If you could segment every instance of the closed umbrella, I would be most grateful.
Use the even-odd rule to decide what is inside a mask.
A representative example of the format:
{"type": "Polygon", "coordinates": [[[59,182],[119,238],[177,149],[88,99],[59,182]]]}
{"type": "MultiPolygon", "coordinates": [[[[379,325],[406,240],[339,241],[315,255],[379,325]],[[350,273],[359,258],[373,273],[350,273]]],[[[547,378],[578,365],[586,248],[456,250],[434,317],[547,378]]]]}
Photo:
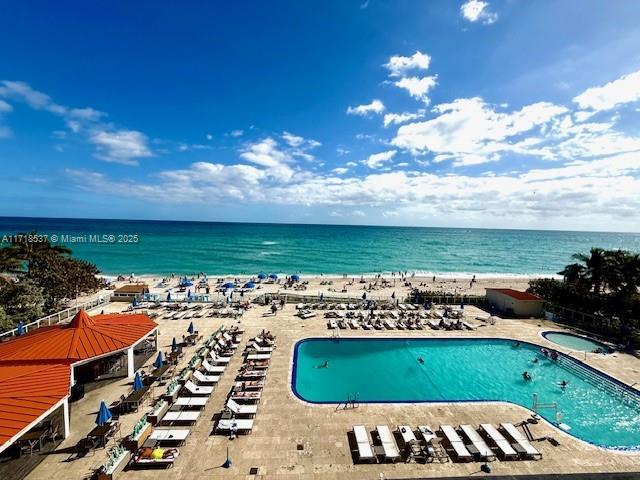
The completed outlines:
{"type": "Polygon", "coordinates": [[[20,335],[24,335],[25,331],[24,324],[22,321],[19,321],[17,325],[17,334],[20,335]]]}
{"type": "Polygon", "coordinates": [[[460,308],[463,309],[464,309],[464,299],[462,299],[460,304],[460,308]]]}
{"type": "Polygon", "coordinates": [[[171,292],[168,292],[167,297],[167,301],[170,302],[171,300],[171,292]]]}
{"type": "Polygon", "coordinates": [[[112,414],[103,400],[102,399],[99,409],[95,422],[98,426],[102,426],[109,422],[112,418],[112,414]]]}
{"type": "Polygon", "coordinates": [[[192,295],[191,292],[191,290],[189,289],[187,294],[187,298],[190,299],[192,295]]]}
{"type": "Polygon", "coordinates": [[[176,351],[178,347],[177,342],[175,336],[173,339],[171,348],[172,352],[174,352],[176,351]]]}
{"type": "Polygon", "coordinates": [[[159,351],[155,361],[152,365],[156,368],[161,368],[163,365],[163,358],[162,353],[163,352],[159,351]]]}
{"type": "Polygon", "coordinates": [[[139,304],[137,296],[136,297],[135,295],[132,303],[133,307],[137,307],[139,304]]]}
{"type": "Polygon", "coordinates": [[[136,391],[140,390],[145,387],[140,376],[139,372],[136,372],[135,379],[134,377],[133,390],[136,391]]]}
{"type": "Polygon", "coordinates": [[[189,334],[193,334],[195,329],[194,326],[193,322],[190,322],[190,323],[187,330],[189,334]]]}

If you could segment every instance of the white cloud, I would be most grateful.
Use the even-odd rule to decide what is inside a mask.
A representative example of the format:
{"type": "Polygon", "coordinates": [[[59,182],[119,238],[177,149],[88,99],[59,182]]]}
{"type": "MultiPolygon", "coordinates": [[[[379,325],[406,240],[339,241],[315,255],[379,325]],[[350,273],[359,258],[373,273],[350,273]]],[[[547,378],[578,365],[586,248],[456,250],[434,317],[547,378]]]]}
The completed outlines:
{"type": "Polygon", "coordinates": [[[525,106],[521,110],[509,113],[497,112],[479,97],[458,99],[450,103],[438,105],[432,110],[439,115],[427,121],[413,123],[401,126],[391,143],[416,155],[432,152],[437,155],[434,161],[453,160],[456,165],[467,165],[499,160],[500,151],[530,150],[531,144],[514,144],[502,143],[506,139],[544,125],[557,116],[566,112],[567,108],[546,102],[541,102],[525,106]]]}
{"type": "Polygon", "coordinates": [[[357,166],[357,162],[350,161],[345,164],[348,167],[353,167],[357,166]]]}
{"type": "Polygon", "coordinates": [[[233,137],[239,137],[243,135],[244,133],[244,131],[239,129],[236,129],[229,132],[229,135],[233,137]]]}
{"type": "Polygon", "coordinates": [[[119,163],[127,165],[138,165],[138,159],[152,156],[152,152],[148,146],[148,139],[144,134],[138,131],[121,129],[113,131],[101,130],[97,130],[93,131],[89,138],[90,142],[97,146],[98,151],[96,156],[101,159],[110,162],[119,163]]]}
{"type": "Polygon", "coordinates": [[[469,0],[461,6],[460,11],[464,19],[474,23],[479,21],[484,24],[488,25],[496,22],[498,18],[497,14],[489,10],[489,5],[487,2],[480,0],[469,0]]]}
{"type": "Polygon", "coordinates": [[[346,112],[348,114],[362,116],[367,116],[371,114],[381,114],[385,109],[384,104],[379,99],[375,99],[369,104],[365,104],[354,107],[349,106],[346,112]]]}
{"type": "Polygon", "coordinates": [[[342,167],[337,167],[332,170],[332,172],[338,175],[342,175],[348,172],[349,170],[348,168],[342,167]]]}
{"type": "Polygon", "coordinates": [[[582,109],[591,109],[597,111],[609,110],[614,108],[619,105],[634,102],[640,100],[640,71],[637,71],[621,77],[600,87],[593,87],[586,90],[581,94],[572,99],[582,109]]]}
{"type": "Polygon", "coordinates": [[[351,153],[351,150],[348,149],[343,147],[339,147],[336,149],[336,153],[341,156],[351,153]]]}
{"type": "Polygon", "coordinates": [[[384,163],[392,159],[396,154],[398,150],[390,150],[370,155],[367,160],[363,161],[369,168],[374,169],[380,168],[384,163]]]}
{"type": "Polygon", "coordinates": [[[412,56],[408,57],[399,55],[390,56],[389,63],[382,65],[390,71],[389,76],[394,77],[403,77],[409,72],[415,70],[427,70],[430,64],[431,58],[428,54],[423,53],[417,50],[412,56]]]}
{"type": "Polygon", "coordinates": [[[415,113],[406,112],[402,113],[389,113],[384,115],[383,122],[385,128],[391,125],[396,124],[400,124],[405,123],[409,121],[418,119],[423,118],[425,114],[424,109],[415,113]]]}
{"type": "Polygon", "coordinates": [[[437,76],[428,76],[423,78],[413,77],[408,77],[402,78],[394,83],[394,85],[407,91],[410,95],[412,97],[422,101],[426,104],[431,103],[427,93],[437,85],[437,76]]]}
{"type": "Polygon", "coordinates": [[[3,100],[0,100],[0,113],[4,113],[11,112],[13,109],[13,107],[8,103],[3,100]]]}
{"type": "Polygon", "coordinates": [[[211,134],[207,134],[206,137],[207,140],[211,140],[213,139],[213,135],[211,134]]]}

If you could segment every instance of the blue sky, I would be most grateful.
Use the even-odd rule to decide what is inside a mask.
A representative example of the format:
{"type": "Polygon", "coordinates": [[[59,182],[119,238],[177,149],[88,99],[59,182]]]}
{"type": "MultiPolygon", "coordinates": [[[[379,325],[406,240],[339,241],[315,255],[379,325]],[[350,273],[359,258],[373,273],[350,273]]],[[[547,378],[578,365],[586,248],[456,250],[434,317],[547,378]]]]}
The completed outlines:
{"type": "Polygon", "coordinates": [[[207,2],[67,3],[63,10],[46,1],[5,4],[0,21],[0,157],[4,173],[0,180],[0,215],[406,225],[609,230],[640,231],[640,2],[621,1],[612,9],[606,2],[498,0],[424,1],[337,1],[207,2]]]}

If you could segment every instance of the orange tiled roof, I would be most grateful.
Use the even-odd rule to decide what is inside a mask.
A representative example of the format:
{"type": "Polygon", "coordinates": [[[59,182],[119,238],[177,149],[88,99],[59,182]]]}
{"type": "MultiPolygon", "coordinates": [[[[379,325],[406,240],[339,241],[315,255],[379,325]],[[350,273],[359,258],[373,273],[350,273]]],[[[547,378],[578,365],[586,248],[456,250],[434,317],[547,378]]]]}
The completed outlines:
{"type": "Polygon", "coordinates": [[[88,359],[129,347],[153,330],[158,325],[145,314],[117,314],[97,315],[91,318],[84,310],[80,310],[69,324],[40,328],[23,336],[18,337],[5,343],[0,343],[0,367],[4,361],[56,361],[73,363],[77,361],[88,359]]]}
{"type": "Polygon", "coordinates": [[[26,427],[61,400],[69,394],[70,365],[57,363],[59,364],[3,364],[0,368],[0,447],[26,427]]]}
{"type": "Polygon", "coordinates": [[[492,290],[504,294],[517,300],[538,300],[542,301],[543,299],[533,294],[527,292],[523,292],[508,288],[489,288],[486,290],[492,290]]]}

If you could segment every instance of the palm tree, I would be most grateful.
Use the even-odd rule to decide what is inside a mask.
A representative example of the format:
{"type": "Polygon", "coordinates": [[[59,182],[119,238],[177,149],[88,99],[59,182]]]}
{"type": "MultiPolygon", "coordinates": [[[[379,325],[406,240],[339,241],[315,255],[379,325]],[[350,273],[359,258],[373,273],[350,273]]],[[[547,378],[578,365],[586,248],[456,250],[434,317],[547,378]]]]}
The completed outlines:
{"type": "Polygon", "coordinates": [[[588,281],[590,286],[595,294],[599,295],[603,285],[603,280],[607,274],[611,266],[610,257],[608,252],[601,248],[592,247],[589,254],[579,253],[572,255],[573,258],[585,264],[583,279],[588,281]]]}
{"type": "Polygon", "coordinates": [[[566,266],[562,271],[558,272],[558,274],[563,276],[564,282],[573,285],[577,285],[582,282],[586,270],[584,266],[578,263],[574,263],[566,266]]]}

